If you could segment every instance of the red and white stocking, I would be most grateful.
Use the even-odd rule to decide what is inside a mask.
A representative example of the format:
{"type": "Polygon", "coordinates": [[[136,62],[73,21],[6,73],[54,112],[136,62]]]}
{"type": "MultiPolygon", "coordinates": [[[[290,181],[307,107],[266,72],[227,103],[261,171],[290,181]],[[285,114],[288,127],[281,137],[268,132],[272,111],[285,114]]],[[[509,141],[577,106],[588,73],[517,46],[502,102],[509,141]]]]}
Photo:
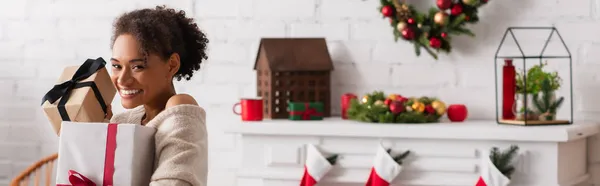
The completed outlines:
{"type": "Polygon", "coordinates": [[[481,157],[480,160],[480,169],[481,167],[480,173],[481,173],[475,186],[505,186],[509,185],[510,181],[510,179],[501,173],[495,165],[494,165],[487,152],[483,152],[481,157]]]}
{"type": "Polygon", "coordinates": [[[398,176],[402,169],[402,166],[396,162],[390,154],[382,147],[384,146],[379,145],[375,157],[371,171],[370,175],[366,184],[366,186],[389,186],[394,179],[398,176]]]}
{"type": "Polygon", "coordinates": [[[310,144],[307,147],[307,151],[305,164],[304,173],[301,181],[300,186],[313,186],[317,184],[333,166],[322,154],[314,145],[310,144]]]}

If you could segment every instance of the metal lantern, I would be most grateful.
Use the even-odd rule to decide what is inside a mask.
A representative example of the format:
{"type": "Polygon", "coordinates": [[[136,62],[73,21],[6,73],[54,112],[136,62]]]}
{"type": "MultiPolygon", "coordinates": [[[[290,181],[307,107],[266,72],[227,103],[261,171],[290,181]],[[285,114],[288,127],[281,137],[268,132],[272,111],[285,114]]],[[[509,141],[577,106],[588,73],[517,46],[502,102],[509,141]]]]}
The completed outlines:
{"type": "Polygon", "coordinates": [[[522,125],[526,126],[537,125],[557,125],[572,124],[573,118],[573,94],[572,71],[572,59],[570,51],[558,31],[555,27],[508,27],[499,45],[495,55],[496,113],[496,119],[499,124],[522,125]],[[523,46],[532,46],[531,37],[536,38],[542,36],[543,31],[550,31],[547,37],[543,37],[544,43],[540,50],[533,54],[526,54],[523,46]],[[547,55],[549,44],[559,44],[565,55],[547,55]],[[517,54],[500,54],[502,49],[507,49],[506,42],[513,40],[515,45],[507,48],[518,49],[517,54]],[[530,32],[525,42],[520,42],[515,35],[516,30],[530,32]],[[560,43],[549,41],[554,37],[558,37],[560,43]],[[553,66],[554,70],[550,70],[553,66]]]}

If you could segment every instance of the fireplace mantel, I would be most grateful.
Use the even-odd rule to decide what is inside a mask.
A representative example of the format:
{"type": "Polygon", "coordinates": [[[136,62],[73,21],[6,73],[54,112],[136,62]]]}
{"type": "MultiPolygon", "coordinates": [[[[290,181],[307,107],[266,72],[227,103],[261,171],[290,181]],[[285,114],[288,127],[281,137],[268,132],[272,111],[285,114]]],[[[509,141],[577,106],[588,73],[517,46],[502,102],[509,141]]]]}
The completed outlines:
{"type": "Polygon", "coordinates": [[[526,152],[519,161],[511,186],[576,186],[585,185],[590,178],[587,168],[587,138],[600,132],[600,124],[592,122],[576,122],[571,125],[539,126],[527,126],[499,125],[493,120],[472,120],[460,123],[447,122],[427,124],[389,124],[365,123],[334,118],[328,118],[321,121],[266,120],[259,122],[230,121],[224,128],[226,133],[236,134],[238,142],[239,168],[236,173],[238,185],[275,186],[294,186],[298,185],[303,169],[306,144],[314,144],[327,153],[339,154],[339,161],[319,185],[342,186],[364,185],[368,175],[377,144],[381,144],[394,150],[411,150],[412,154],[395,184],[415,186],[473,186],[478,174],[478,158],[481,151],[486,151],[495,146],[503,149],[514,143],[526,152]]]}
{"type": "Polygon", "coordinates": [[[461,139],[474,140],[494,140],[563,142],[584,138],[598,133],[599,127],[595,123],[589,122],[579,122],[572,125],[530,126],[501,125],[492,120],[475,120],[455,123],[449,122],[422,124],[392,124],[366,123],[335,118],[328,118],[320,121],[267,120],[256,122],[236,122],[228,126],[225,131],[231,133],[237,133],[249,135],[297,135],[320,136],[361,137],[398,138],[427,139],[444,139],[457,140],[461,139]]]}

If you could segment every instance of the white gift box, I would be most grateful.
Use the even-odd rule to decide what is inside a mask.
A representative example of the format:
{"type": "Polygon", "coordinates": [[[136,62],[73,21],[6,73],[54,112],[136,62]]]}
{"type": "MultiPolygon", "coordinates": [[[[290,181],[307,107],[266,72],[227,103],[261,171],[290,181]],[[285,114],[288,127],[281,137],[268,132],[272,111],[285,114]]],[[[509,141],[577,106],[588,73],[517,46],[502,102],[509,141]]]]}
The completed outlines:
{"type": "Polygon", "coordinates": [[[57,167],[57,175],[56,180],[57,186],[63,186],[78,185],[83,182],[86,185],[109,186],[107,185],[124,186],[128,186],[149,185],[150,179],[153,172],[154,158],[154,135],[156,129],[140,125],[128,124],[93,123],[79,122],[65,122],[62,123],[60,134],[57,167]]]}

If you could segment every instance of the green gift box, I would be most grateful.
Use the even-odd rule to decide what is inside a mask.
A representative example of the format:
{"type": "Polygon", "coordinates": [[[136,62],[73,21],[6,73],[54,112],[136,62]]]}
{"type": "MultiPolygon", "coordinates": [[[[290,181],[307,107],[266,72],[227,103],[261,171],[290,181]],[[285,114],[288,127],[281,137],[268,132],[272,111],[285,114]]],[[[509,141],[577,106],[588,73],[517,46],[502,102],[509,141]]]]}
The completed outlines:
{"type": "Polygon", "coordinates": [[[289,115],[289,119],[292,120],[322,120],[323,118],[324,104],[321,102],[290,102],[288,103],[289,115]]]}

